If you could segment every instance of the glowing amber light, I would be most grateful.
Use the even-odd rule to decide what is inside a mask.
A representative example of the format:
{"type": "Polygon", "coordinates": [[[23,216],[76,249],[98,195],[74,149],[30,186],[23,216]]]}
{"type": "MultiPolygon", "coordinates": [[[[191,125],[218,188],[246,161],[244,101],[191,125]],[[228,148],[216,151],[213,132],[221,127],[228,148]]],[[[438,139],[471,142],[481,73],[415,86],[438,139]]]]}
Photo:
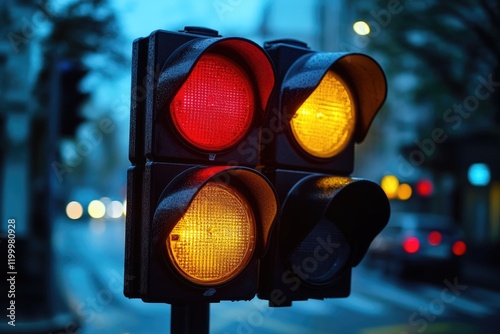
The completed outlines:
{"type": "Polygon", "coordinates": [[[401,183],[403,184],[400,184],[397,190],[397,193],[398,199],[403,200],[408,200],[412,195],[412,189],[410,185],[406,183],[401,183]]]}
{"type": "Polygon", "coordinates": [[[308,153],[315,157],[322,158],[330,158],[334,156],[344,149],[349,142],[354,131],[355,117],[355,111],[352,98],[342,79],[331,71],[328,71],[316,89],[298,109],[290,123],[292,132],[299,145],[308,153]]]}
{"type": "Polygon", "coordinates": [[[392,175],[387,175],[382,178],[381,182],[381,186],[384,191],[389,199],[394,199],[398,195],[399,185],[400,185],[399,181],[396,176],[392,175]]]}
{"type": "Polygon", "coordinates": [[[246,267],[254,251],[256,235],[255,219],[247,201],[242,195],[233,188],[213,182],[209,182],[199,191],[186,212],[169,234],[166,241],[167,250],[172,261],[183,276],[194,283],[206,285],[215,285],[223,283],[235,277],[246,267]]]}

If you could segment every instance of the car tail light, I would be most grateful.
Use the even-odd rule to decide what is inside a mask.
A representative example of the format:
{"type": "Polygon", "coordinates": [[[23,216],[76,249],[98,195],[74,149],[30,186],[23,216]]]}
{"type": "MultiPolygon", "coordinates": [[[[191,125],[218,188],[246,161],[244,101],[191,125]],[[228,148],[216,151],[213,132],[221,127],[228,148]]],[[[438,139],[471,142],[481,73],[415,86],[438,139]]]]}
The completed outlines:
{"type": "Polygon", "coordinates": [[[433,231],[429,233],[427,237],[428,243],[433,246],[436,246],[440,244],[442,240],[442,234],[438,231],[433,231]]]}
{"type": "Polygon", "coordinates": [[[403,243],[403,249],[408,253],[415,253],[419,250],[420,246],[420,242],[418,238],[414,237],[408,237],[403,243]]]}
{"type": "Polygon", "coordinates": [[[452,249],[452,251],[454,255],[459,256],[461,256],[465,254],[466,250],[466,246],[465,242],[461,241],[457,241],[453,244],[452,249]]]}

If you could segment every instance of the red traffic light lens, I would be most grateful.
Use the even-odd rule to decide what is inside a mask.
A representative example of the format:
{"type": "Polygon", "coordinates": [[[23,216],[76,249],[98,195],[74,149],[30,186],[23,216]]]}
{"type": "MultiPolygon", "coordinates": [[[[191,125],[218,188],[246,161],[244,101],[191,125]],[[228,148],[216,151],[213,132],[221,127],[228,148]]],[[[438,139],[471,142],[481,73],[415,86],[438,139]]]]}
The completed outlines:
{"type": "Polygon", "coordinates": [[[229,58],[217,54],[209,53],[202,56],[198,61],[189,76],[173,99],[170,105],[170,114],[176,128],[184,139],[192,145],[199,149],[209,151],[221,151],[237,144],[245,135],[251,126],[255,110],[255,98],[251,80],[243,69],[229,58]]]}

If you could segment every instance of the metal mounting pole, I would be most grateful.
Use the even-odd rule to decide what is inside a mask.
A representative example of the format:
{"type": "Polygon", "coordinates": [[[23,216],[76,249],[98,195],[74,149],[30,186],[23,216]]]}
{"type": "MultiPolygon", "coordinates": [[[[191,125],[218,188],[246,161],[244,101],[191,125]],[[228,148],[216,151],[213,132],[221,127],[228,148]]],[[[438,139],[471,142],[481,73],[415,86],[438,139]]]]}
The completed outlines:
{"type": "Polygon", "coordinates": [[[170,330],[171,334],[209,334],[209,303],[193,303],[191,304],[171,304],[171,326],[170,330]]]}

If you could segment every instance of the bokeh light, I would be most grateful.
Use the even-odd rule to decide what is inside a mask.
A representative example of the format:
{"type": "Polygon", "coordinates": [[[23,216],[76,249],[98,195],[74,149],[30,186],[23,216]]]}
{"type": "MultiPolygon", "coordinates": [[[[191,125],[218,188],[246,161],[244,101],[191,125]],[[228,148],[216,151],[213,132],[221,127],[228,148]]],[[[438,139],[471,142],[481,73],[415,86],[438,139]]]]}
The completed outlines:
{"type": "Polygon", "coordinates": [[[407,200],[411,198],[413,192],[411,187],[410,185],[406,183],[401,183],[403,184],[400,184],[397,190],[397,196],[399,200],[403,200],[403,201],[407,200]]]}
{"type": "Polygon", "coordinates": [[[66,207],[66,213],[69,219],[76,220],[82,217],[83,213],[83,209],[82,205],[78,202],[76,201],[72,201],[68,203],[66,207]]]}
{"type": "Polygon", "coordinates": [[[121,202],[117,201],[111,201],[106,207],[106,212],[109,217],[114,218],[120,218],[123,214],[123,205],[121,202]]]}
{"type": "Polygon", "coordinates": [[[95,219],[98,219],[103,218],[106,212],[106,207],[102,201],[98,200],[94,200],[89,203],[88,210],[88,212],[91,217],[95,219]]]}
{"type": "Polygon", "coordinates": [[[468,172],[468,179],[471,184],[475,186],[485,186],[489,184],[491,177],[490,169],[489,168],[487,164],[481,163],[475,163],[470,166],[468,172]]]}
{"type": "Polygon", "coordinates": [[[353,30],[354,30],[356,34],[363,36],[367,35],[371,32],[370,27],[365,21],[358,21],[353,24],[353,30]]]}
{"type": "Polygon", "coordinates": [[[397,177],[393,175],[387,175],[382,178],[381,182],[381,186],[384,191],[389,199],[394,199],[398,195],[399,181],[397,177]]]}

